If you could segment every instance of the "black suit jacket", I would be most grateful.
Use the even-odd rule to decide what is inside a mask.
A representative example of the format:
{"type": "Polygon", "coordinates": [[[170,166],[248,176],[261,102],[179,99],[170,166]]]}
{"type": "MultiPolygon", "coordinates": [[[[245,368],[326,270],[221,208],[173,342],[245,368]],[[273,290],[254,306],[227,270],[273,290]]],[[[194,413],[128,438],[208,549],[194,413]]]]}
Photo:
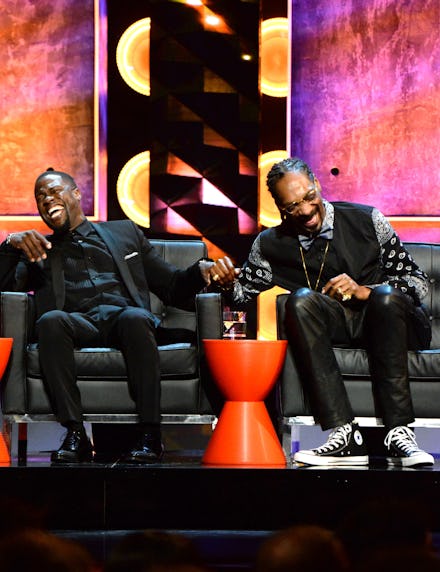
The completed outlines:
{"type": "MultiPolygon", "coordinates": [[[[104,241],[113,257],[125,285],[135,305],[150,310],[150,291],[155,293],[165,304],[177,306],[184,304],[206,285],[204,281],[197,263],[184,270],[178,269],[164,261],[138,227],[130,220],[92,223],[96,231],[104,241]]],[[[50,310],[63,308],[65,297],[65,289],[62,254],[55,244],[47,252],[47,259],[37,263],[31,263],[23,256],[21,251],[9,246],[4,241],[0,246],[0,291],[34,291],[37,313],[37,317],[50,310]]],[[[52,235],[46,235],[49,242],[52,235]]],[[[155,317],[156,325],[159,320],[155,317]]]]}

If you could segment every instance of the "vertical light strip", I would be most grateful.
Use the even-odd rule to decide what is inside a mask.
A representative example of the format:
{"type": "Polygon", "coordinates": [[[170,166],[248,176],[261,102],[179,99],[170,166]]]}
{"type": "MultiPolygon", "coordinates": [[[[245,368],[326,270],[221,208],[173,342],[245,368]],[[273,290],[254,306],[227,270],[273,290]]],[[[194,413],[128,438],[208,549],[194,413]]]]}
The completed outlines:
{"type": "Polygon", "coordinates": [[[94,0],[94,113],[94,209],[93,220],[106,220],[107,216],[107,148],[106,144],[107,136],[107,122],[106,118],[107,110],[107,16],[105,0],[94,0]]]}
{"type": "Polygon", "coordinates": [[[292,43],[292,28],[293,24],[292,7],[292,2],[288,2],[287,18],[288,24],[288,68],[287,72],[288,90],[286,105],[286,149],[288,153],[288,157],[292,155],[291,142],[291,120],[292,74],[292,52],[293,48],[292,43]]]}

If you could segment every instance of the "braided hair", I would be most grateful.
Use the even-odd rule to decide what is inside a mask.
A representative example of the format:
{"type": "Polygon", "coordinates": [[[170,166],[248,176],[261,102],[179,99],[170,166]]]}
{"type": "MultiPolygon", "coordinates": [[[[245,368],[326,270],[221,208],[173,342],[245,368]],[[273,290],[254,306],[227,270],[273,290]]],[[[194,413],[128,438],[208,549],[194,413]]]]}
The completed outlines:
{"type": "Polygon", "coordinates": [[[276,199],[276,192],[275,188],[278,181],[283,178],[286,173],[293,172],[304,173],[313,183],[314,179],[314,174],[308,165],[304,161],[297,157],[290,157],[274,164],[268,173],[266,181],[268,189],[274,199],[276,199]]]}

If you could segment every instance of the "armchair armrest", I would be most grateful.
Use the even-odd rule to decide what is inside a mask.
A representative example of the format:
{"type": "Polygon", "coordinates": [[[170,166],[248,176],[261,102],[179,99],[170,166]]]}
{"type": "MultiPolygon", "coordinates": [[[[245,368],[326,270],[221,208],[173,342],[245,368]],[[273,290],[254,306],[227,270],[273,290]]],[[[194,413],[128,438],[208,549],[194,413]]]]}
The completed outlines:
{"type": "Polygon", "coordinates": [[[220,293],[204,293],[196,295],[196,303],[197,329],[200,363],[200,373],[202,384],[201,411],[206,412],[211,411],[218,415],[223,405],[223,398],[215,383],[205,357],[203,339],[221,339],[223,335],[223,319],[222,314],[223,308],[222,297],[220,293]]]}
{"type": "Polygon", "coordinates": [[[287,338],[284,326],[285,308],[286,301],[289,295],[290,294],[284,293],[276,296],[276,311],[277,333],[277,338],[280,339],[287,339],[287,338]]]}
{"type": "Polygon", "coordinates": [[[29,337],[29,330],[31,306],[28,294],[15,292],[0,292],[0,332],[3,337],[12,337],[14,341],[10,361],[1,382],[2,410],[3,414],[24,414],[26,410],[26,357],[25,353],[29,337]]]}
{"type": "Polygon", "coordinates": [[[204,293],[196,295],[196,305],[197,329],[200,347],[202,346],[201,341],[204,339],[221,339],[223,335],[222,302],[222,297],[220,293],[204,293]]]}

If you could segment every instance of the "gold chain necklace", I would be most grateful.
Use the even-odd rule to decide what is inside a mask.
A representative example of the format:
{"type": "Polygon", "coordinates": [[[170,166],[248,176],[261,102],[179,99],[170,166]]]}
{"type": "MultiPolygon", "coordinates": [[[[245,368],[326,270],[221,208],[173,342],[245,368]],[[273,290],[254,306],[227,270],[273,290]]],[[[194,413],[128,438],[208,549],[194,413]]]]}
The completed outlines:
{"type": "MultiPolygon", "coordinates": [[[[323,258],[317,279],[314,290],[316,291],[318,287],[321,277],[325,263],[327,254],[329,247],[329,241],[327,241],[327,242],[323,258]]],[[[303,251],[303,248],[300,243],[300,251],[302,262],[303,267],[309,289],[312,289],[307,268],[303,251]]]]}

